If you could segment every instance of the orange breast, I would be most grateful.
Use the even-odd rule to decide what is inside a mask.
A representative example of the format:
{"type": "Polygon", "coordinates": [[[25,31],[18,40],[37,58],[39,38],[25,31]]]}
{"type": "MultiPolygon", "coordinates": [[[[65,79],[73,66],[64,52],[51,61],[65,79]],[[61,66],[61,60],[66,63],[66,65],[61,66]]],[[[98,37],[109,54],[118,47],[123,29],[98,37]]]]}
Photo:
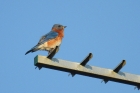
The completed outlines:
{"type": "Polygon", "coordinates": [[[64,29],[59,29],[53,28],[52,30],[58,33],[58,36],[63,38],[64,36],[64,29]]]}
{"type": "Polygon", "coordinates": [[[59,37],[57,37],[54,39],[48,41],[47,43],[47,47],[50,48],[55,48],[55,47],[60,45],[62,40],[62,38],[58,36],[59,37]]]}

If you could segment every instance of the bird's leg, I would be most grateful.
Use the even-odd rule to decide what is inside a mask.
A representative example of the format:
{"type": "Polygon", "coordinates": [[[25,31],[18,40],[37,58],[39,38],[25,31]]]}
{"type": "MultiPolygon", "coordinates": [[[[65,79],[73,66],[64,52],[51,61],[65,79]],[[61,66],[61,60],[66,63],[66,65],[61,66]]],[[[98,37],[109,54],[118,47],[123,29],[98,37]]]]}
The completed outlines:
{"type": "Polygon", "coordinates": [[[48,55],[47,58],[52,59],[54,55],[58,52],[59,48],[60,47],[56,46],[55,49],[52,49],[50,50],[48,55]]]}
{"type": "Polygon", "coordinates": [[[59,45],[56,51],[56,54],[59,50],[59,45]]]}
{"type": "MultiPolygon", "coordinates": [[[[52,53],[56,48],[55,46],[55,48],[51,48],[49,52],[48,50],[48,55],[52,53]]],[[[59,47],[58,45],[56,52],[56,54],[59,50],[59,47]]]]}
{"type": "Polygon", "coordinates": [[[54,49],[55,48],[51,48],[48,52],[48,55],[52,53],[54,49]]]}

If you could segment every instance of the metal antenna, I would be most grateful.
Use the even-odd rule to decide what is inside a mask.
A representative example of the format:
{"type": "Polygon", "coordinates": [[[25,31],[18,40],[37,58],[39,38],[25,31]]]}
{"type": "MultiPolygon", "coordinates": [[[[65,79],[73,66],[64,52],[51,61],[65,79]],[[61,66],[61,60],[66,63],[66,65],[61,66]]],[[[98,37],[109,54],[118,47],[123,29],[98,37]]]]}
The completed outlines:
{"type": "Polygon", "coordinates": [[[124,61],[123,59],[122,61],[116,68],[112,70],[113,69],[109,69],[93,66],[87,65],[88,61],[92,58],[92,53],[88,53],[90,54],[80,63],[68,61],[60,59],[52,59],[52,57],[56,54],[57,50],[57,46],[55,50],[54,48],[54,50],[48,57],[44,56],[38,55],[34,58],[34,65],[38,67],[43,68],[41,67],[48,68],[58,70],[70,73],[73,77],[76,74],[92,77],[102,79],[106,84],[109,81],[117,82],[126,84],[136,86],[136,87],[139,91],[140,87],[140,75],[138,75],[122,72],[120,71],[124,66],[126,63],[125,59],[124,61]]]}

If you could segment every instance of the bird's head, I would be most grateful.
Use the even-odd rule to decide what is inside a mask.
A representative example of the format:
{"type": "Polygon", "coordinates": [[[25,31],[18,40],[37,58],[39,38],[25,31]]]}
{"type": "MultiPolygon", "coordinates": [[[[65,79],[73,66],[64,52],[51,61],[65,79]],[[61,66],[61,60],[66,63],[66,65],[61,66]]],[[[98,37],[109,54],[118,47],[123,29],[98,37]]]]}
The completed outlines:
{"type": "Polygon", "coordinates": [[[68,26],[64,26],[60,24],[54,24],[52,28],[53,31],[64,31],[64,27],[65,28],[68,26]]]}

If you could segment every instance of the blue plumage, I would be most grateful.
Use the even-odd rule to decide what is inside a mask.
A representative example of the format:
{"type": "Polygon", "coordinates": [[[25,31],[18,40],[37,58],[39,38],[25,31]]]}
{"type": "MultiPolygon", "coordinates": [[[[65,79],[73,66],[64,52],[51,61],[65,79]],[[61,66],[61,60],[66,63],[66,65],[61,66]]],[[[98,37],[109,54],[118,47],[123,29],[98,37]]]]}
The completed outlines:
{"type": "Polygon", "coordinates": [[[53,31],[50,31],[49,33],[41,37],[41,38],[36,46],[35,46],[25,53],[25,55],[31,52],[34,52],[40,49],[37,47],[52,39],[56,38],[58,35],[58,33],[53,31]]]}
{"type": "Polygon", "coordinates": [[[62,39],[64,35],[64,28],[65,28],[67,27],[60,24],[54,24],[50,32],[42,36],[36,46],[35,46],[25,53],[25,55],[31,52],[34,52],[39,50],[43,50],[48,51],[49,54],[56,46],[60,46],[62,39]]]}
{"type": "Polygon", "coordinates": [[[50,31],[49,33],[41,37],[41,38],[38,43],[38,45],[44,44],[46,42],[57,37],[58,35],[58,33],[53,31],[50,31]]]}

